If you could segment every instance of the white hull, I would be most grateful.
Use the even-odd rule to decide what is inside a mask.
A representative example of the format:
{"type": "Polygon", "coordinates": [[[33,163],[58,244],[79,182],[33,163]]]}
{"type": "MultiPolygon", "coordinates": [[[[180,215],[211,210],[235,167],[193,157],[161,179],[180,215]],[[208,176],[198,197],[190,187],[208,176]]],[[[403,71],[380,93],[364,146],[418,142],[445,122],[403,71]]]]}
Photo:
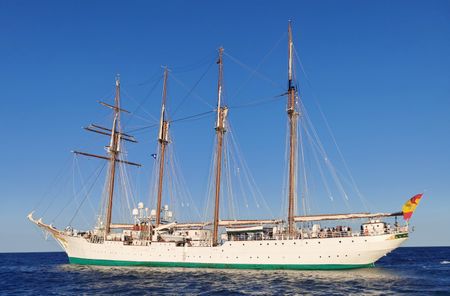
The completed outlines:
{"type": "Polygon", "coordinates": [[[407,234],[386,234],[374,236],[359,236],[335,238],[278,240],[240,241],[226,242],[222,246],[212,247],[199,247],[177,246],[173,243],[165,242],[154,242],[142,246],[126,245],[121,241],[106,241],[102,243],[92,243],[81,237],[68,236],[62,233],[52,233],[64,249],[72,263],[102,265],[134,265],[157,266],[192,267],[234,268],[289,269],[308,269],[351,268],[372,266],[378,259],[400,246],[407,238],[407,234]]]}

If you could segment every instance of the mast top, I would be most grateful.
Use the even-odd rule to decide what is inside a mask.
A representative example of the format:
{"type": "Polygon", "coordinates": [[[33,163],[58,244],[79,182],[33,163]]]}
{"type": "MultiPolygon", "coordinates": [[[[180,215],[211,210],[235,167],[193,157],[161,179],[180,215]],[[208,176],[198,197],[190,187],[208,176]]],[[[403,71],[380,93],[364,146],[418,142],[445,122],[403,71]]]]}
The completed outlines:
{"type": "Polygon", "coordinates": [[[289,56],[288,65],[288,88],[290,89],[294,87],[292,82],[293,78],[293,39],[292,34],[291,21],[289,21],[288,24],[288,58],[289,56]]]}
{"type": "Polygon", "coordinates": [[[218,90],[217,111],[216,130],[224,130],[224,128],[225,124],[224,123],[227,112],[227,108],[226,106],[222,106],[223,104],[222,92],[223,84],[223,53],[224,49],[223,47],[219,47],[218,51],[219,53],[217,63],[219,65],[218,86],[218,90]]]}
{"type": "Polygon", "coordinates": [[[168,132],[169,122],[167,119],[166,109],[167,91],[168,74],[169,70],[167,66],[165,66],[164,69],[164,79],[163,86],[162,101],[161,108],[160,123],[160,127],[158,136],[158,140],[161,144],[169,142],[168,137],[168,132]]]}
{"type": "Polygon", "coordinates": [[[165,108],[167,92],[167,84],[168,74],[169,70],[167,66],[163,66],[164,72],[164,77],[163,94],[162,99],[163,113],[165,113],[165,108]]]}

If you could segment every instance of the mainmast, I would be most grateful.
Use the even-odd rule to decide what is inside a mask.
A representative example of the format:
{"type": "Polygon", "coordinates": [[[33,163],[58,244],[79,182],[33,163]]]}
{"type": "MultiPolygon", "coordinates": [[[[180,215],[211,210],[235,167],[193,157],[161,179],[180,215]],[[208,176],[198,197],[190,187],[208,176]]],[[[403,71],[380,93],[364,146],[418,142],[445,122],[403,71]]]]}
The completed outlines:
{"type": "Polygon", "coordinates": [[[161,204],[162,200],[163,180],[164,172],[165,154],[165,150],[168,143],[168,138],[169,122],[166,118],[166,113],[165,108],[167,92],[167,86],[168,70],[166,66],[164,73],[164,82],[163,87],[162,102],[160,122],[160,127],[159,131],[158,140],[160,148],[159,168],[158,191],[157,196],[156,219],[156,227],[160,226],[161,220],[161,204]]]}
{"type": "Polygon", "coordinates": [[[213,238],[212,242],[213,246],[218,246],[218,237],[219,215],[220,190],[221,180],[221,164],[222,160],[223,140],[224,133],[226,132],[225,126],[225,122],[228,110],[228,108],[224,106],[222,108],[222,95],[223,73],[223,50],[222,46],[219,50],[219,57],[217,63],[219,68],[218,79],[218,93],[217,116],[216,127],[215,127],[217,138],[216,162],[215,195],[214,221],[213,226],[213,238]]]}
{"type": "Polygon", "coordinates": [[[289,236],[295,236],[295,226],[294,222],[295,210],[296,180],[296,172],[297,152],[296,154],[297,146],[297,125],[298,113],[296,109],[296,99],[297,91],[293,83],[293,40],[292,35],[291,22],[289,22],[288,29],[288,96],[287,111],[289,122],[289,178],[288,201],[288,232],[289,236]]]}

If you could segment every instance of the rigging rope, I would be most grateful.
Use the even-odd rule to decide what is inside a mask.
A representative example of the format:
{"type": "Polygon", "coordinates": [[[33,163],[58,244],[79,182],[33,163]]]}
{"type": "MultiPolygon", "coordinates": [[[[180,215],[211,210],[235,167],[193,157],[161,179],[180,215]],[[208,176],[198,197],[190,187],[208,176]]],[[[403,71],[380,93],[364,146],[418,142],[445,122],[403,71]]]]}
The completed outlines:
{"type": "MultiPolygon", "coordinates": [[[[170,159],[172,163],[173,171],[175,182],[176,188],[180,188],[180,195],[182,199],[182,203],[186,203],[186,207],[193,208],[196,215],[198,219],[202,219],[200,213],[194,201],[184,178],[181,167],[178,161],[174,152],[174,142],[172,137],[172,143],[170,151],[171,151],[170,155],[170,159]]],[[[184,204],[182,205],[184,208],[184,204]]]]}
{"type": "Polygon", "coordinates": [[[232,96],[233,98],[237,97],[237,96],[243,88],[253,77],[257,72],[258,74],[258,70],[262,65],[265,61],[279,45],[282,40],[284,39],[287,34],[285,31],[279,39],[275,44],[263,58],[256,67],[250,74],[249,76],[241,85],[232,96]]]}
{"type": "Polygon", "coordinates": [[[216,52],[212,53],[214,54],[209,54],[200,60],[192,64],[184,66],[172,67],[171,66],[171,70],[176,72],[177,73],[182,73],[189,72],[195,69],[197,69],[207,64],[212,58],[215,62],[216,56],[216,52]]]}
{"type": "MultiPolygon", "coordinates": [[[[255,180],[251,172],[240,148],[239,144],[235,139],[233,130],[231,130],[231,123],[228,121],[230,131],[229,135],[230,135],[232,147],[234,150],[233,156],[236,155],[235,160],[236,165],[238,168],[242,168],[244,177],[249,187],[250,194],[253,198],[253,200],[258,209],[261,202],[264,208],[273,219],[274,215],[267,203],[258,186],[257,185],[255,180]]],[[[242,194],[245,194],[244,190],[242,194]]]]}
{"type": "MultiPolygon", "coordinates": [[[[207,117],[205,116],[215,112],[215,110],[211,110],[209,111],[208,111],[192,115],[180,118],[173,120],[170,121],[170,123],[179,122],[184,121],[202,119],[200,118],[207,117]]],[[[135,134],[138,132],[142,132],[142,131],[150,128],[157,127],[160,125],[158,124],[154,124],[152,125],[146,126],[130,130],[127,131],[127,133],[132,134],[134,133],[135,134]]]]}
{"type": "MultiPolygon", "coordinates": [[[[75,178],[75,169],[77,166],[78,162],[78,158],[73,158],[72,173],[72,192],[74,197],[73,200],[75,201],[77,208],[79,205],[77,198],[76,198],[77,196],[75,188],[75,183],[76,185],[75,178]]],[[[82,217],[87,226],[88,224],[87,220],[85,216],[85,215],[82,215],[82,217]]]]}
{"type": "MultiPolygon", "coordinates": [[[[101,168],[86,194],[86,195],[75,212],[68,225],[70,225],[77,214],[82,205],[89,195],[100,175],[106,165],[106,163],[105,161],[101,167],[101,168]]],[[[58,214],[53,220],[53,221],[57,219],[67,206],[68,204],[58,213],[58,214]]],[[[90,177],[94,175],[95,172],[94,171],[88,179],[90,179],[90,177]]]]}
{"type": "Polygon", "coordinates": [[[311,81],[305,70],[302,62],[296,49],[294,47],[294,53],[297,60],[300,66],[300,68],[304,76],[306,81],[312,92],[314,101],[324,122],[328,132],[335,146],[339,156],[350,179],[353,187],[366,211],[369,211],[368,206],[368,201],[363,195],[360,191],[352,174],[351,173],[347,163],[344,158],[340,148],[335,137],[330,125],[318,101],[317,97],[318,97],[316,92],[312,85],[311,81]]]}
{"type": "MultiPolygon", "coordinates": [[[[130,216],[129,215],[125,215],[125,204],[127,205],[128,213],[131,213],[133,205],[133,209],[136,205],[136,202],[133,197],[131,190],[131,186],[126,168],[126,164],[122,163],[118,163],[119,167],[119,176],[120,180],[122,183],[121,190],[122,188],[122,209],[121,213],[122,215],[122,219],[125,223],[130,216]],[[132,204],[131,206],[130,204],[130,199],[132,204]]],[[[122,158],[122,159],[126,161],[127,160],[126,155],[127,154],[125,149],[123,145],[122,148],[122,152],[121,150],[122,158]]]]}
{"type": "MultiPolygon", "coordinates": [[[[206,105],[210,108],[214,108],[208,101],[196,93],[192,90],[191,92],[194,96],[195,97],[200,101],[206,105]]],[[[189,91],[191,90],[180,80],[174,75],[172,74],[171,76],[174,80],[175,81],[186,90],[189,91]]]]}
{"type": "MultiPolygon", "coordinates": [[[[225,51],[224,50],[224,54],[230,58],[231,60],[245,69],[251,72],[255,71],[251,67],[240,61],[236,58],[232,56],[225,51]]],[[[268,82],[274,86],[284,89],[284,87],[279,84],[266,76],[256,71],[255,75],[257,74],[259,77],[267,82],[268,82]]]]}
{"type": "MultiPolygon", "coordinates": [[[[154,85],[150,91],[147,95],[142,102],[139,102],[135,99],[127,92],[125,88],[122,87],[121,90],[126,96],[135,102],[138,106],[135,110],[136,111],[132,113],[129,118],[123,125],[123,126],[127,126],[125,125],[128,124],[132,117],[138,117],[135,113],[140,107],[142,111],[144,111],[154,122],[158,122],[160,121],[156,118],[149,112],[142,107],[143,104],[145,103],[152,93],[156,88],[156,87],[159,83],[160,80],[158,80],[154,85]]],[[[139,118],[143,120],[148,121],[147,119],[140,117],[139,118]]]]}
{"type": "MultiPolygon", "coordinates": [[[[286,94],[282,94],[278,95],[269,97],[271,98],[259,100],[251,102],[245,104],[230,106],[229,109],[238,109],[252,107],[260,105],[262,105],[281,100],[285,95],[286,94]]],[[[201,118],[205,117],[210,114],[216,112],[215,108],[214,110],[203,112],[188,116],[176,119],[170,121],[170,123],[201,119],[201,118]]],[[[130,134],[135,134],[151,128],[158,127],[160,123],[156,123],[154,124],[129,130],[126,132],[130,134]]]]}
{"type": "MultiPolygon", "coordinates": [[[[310,197],[309,196],[308,180],[306,167],[305,154],[303,139],[302,132],[301,128],[297,128],[297,137],[299,140],[297,144],[297,151],[300,150],[300,159],[302,171],[301,177],[303,177],[302,195],[301,198],[302,202],[303,214],[306,216],[308,213],[307,204],[306,206],[307,201],[305,200],[310,197]]],[[[298,171],[298,163],[297,166],[296,171],[298,171]]],[[[300,123],[301,125],[301,121],[300,119],[300,123]]]]}
{"type": "MultiPolygon", "coordinates": [[[[82,175],[81,170],[79,164],[79,162],[77,161],[75,163],[75,165],[77,169],[78,175],[81,181],[81,184],[85,184],[85,181],[82,175]]],[[[89,199],[89,204],[91,208],[92,211],[95,212],[95,210],[90,200],[89,199]]],[[[77,159],[79,158],[75,158],[76,160],[79,160],[77,159]]],[[[85,193],[87,194],[86,191],[85,193]]]]}
{"type": "Polygon", "coordinates": [[[175,116],[179,110],[180,107],[185,103],[187,99],[198,85],[206,75],[208,73],[215,61],[215,59],[213,59],[205,71],[196,82],[194,85],[187,93],[183,98],[176,108],[174,110],[172,116],[175,116]]]}
{"type": "MultiPolygon", "coordinates": [[[[141,86],[146,85],[154,81],[159,77],[159,80],[161,80],[161,73],[159,69],[155,72],[155,74],[151,76],[152,77],[148,79],[143,81],[144,82],[136,83],[125,83],[126,86],[141,86]]],[[[121,85],[125,84],[121,82],[121,85]]]]}
{"type": "MultiPolygon", "coordinates": [[[[44,192],[36,204],[34,205],[33,210],[35,210],[39,207],[55,185],[56,185],[57,181],[63,176],[62,172],[66,171],[66,168],[70,162],[69,162],[71,159],[72,158],[69,154],[63,163],[63,166],[59,169],[56,175],[50,184],[44,192]]],[[[55,195],[53,199],[52,200],[57,196],[55,195]]]]}
{"type": "Polygon", "coordinates": [[[330,172],[332,178],[337,188],[341,193],[344,201],[348,209],[350,209],[348,202],[348,196],[338,176],[335,168],[331,162],[328,156],[320,139],[316,130],[312,124],[309,118],[306,108],[302,104],[303,116],[305,119],[304,123],[304,127],[312,132],[312,136],[311,138],[315,147],[317,148],[330,172]]]}
{"type": "Polygon", "coordinates": [[[214,167],[215,169],[217,159],[215,151],[216,151],[217,147],[217,140],[216,136],[213,140],[213,144],[212,155],[210,163],[207,186],[205,199],[206,201],[206,206],[204,211],[203,220],[202,222],[212,221],[212,209],[211,211],[212,206],[211,205],[214,201],[214,197],[213,190],[215,182],[215,172],[214,167]]]}
{"type": "Polygon", "coordinates": [[[209,111],[208,111],[193,115],[184,117],[182,118],[176,119],[171,121],[171,123],[183,121],[193,120],[200,119],[204,117],[207,117],[205,116],[216,112],[215,110],[211,110],[209,111]]]}
{"type": "Polygon", "coordinates": [[[239,105],[229,106],[229,109],[236,109],[252,107],[256,106],[263,105],[273,102],[278,101],[284,98],[286,94],[279,94],[281,95],[272,96],[267,99],[265,99],[254,101],[239,105]]]}

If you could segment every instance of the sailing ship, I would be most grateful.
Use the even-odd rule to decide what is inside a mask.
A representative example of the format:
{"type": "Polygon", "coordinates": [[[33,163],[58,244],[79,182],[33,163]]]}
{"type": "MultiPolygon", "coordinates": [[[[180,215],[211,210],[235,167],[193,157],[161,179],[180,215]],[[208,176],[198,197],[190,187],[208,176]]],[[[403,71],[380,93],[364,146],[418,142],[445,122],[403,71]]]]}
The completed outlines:
{"type": "MultiPolygon", "coordinates": [[[[398,247],[408,239],[409,232],[408,224],[400,225],[396,217],[406,214],[402,211],[391,213],[360,213],[309,215],[296,215],[296,209],[298,156],[297,129],[300,115],[298,90],[294,82],[293,67],[293,42],[291,24],[288,25],[288,82],[287,93],[288,143],[288,163],[287,218],[276,219],[232,220],[221,219],[220,211],[222,175],[223,142],[226,135],[228,109],[223,103],[223,48],[218,49],[218,70],[217,101],[215,129],[216,141],[214,177],[214,208],[212,222],[177,223],[170,209],[162,203],[166,149],[169,143],[169,122],[166,112],[167,80],[170,71],[165,69],[158,139],[159,144],[156,209],[149,211],[142,202],[130,213],[134,220],[131,224],[113,224],[112,219],[115,191],[116,166],[120,164],[136,166],[140,164],[123,159],[121,149],[122,142],[137,142],[133,136],[122,131],[120,123],[121,113],[128,112],[121,108],[120,79],[116,79],[114,104],[100,103],[113,111],[113,120],[111,129],[94,124],[88,127],[89,131],[109,136],[108,156],[73,151],[79,155],[103,159],[109,163],[109,171],[107,175],[107,200],[104,214],[93,230],[77,231],[71,228],[60,230],[33,217],[33,211],[28,215],[28,219],[53,237],[68,255],[71,264],[171,267],[230,268],[241,269],[347,269],[373,266],[376,261],[398,247]],[[322,222],[337,221],[342,225],[345,221],[363,219],[359,229],[355,230],[348,226],[339,226],[332,228],[321,228],[322,222]],[[388,217],[395,217],[395,225],[382,221],[388,217]]],[[[414,197],[418,202],[421,196],[414,197]]]]}

